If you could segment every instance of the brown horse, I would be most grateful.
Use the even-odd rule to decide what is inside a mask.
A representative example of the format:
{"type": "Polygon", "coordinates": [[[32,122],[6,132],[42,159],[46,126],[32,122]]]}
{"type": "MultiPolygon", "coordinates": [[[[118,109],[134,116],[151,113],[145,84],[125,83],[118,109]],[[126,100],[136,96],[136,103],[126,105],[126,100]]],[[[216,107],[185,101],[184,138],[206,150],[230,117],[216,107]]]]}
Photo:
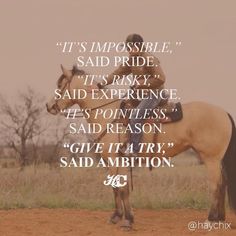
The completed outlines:
{"type": "MultiPolygon", "coordinates": [[[[211,195],[211,206],[208,217],[209,221],[217,221],[225,219],[225,193],[227,187],[230,206],[236,211],[236,131],[234,123],[230,115],[220,108],[203,102],[192,102],[183,105],[183,119],[175,123],[162,124],[166,134],[158,133],[158,142],[165,143],[174,142],[174,148],[165,150],[165,156],[174,156],[192,147],[198,153],[200,158],[206,166],[209,172],[211,195]]],[[[46,104],[47,111],[54,115],[58,114],[62,110],[70,107],[75,104],[79,105],[81,109],[90,108],[92,109],[90,116],[87,120],[90,123],[100,123],[104,130],[107,123],[113,120],[106,120],[101,116],[95,119],[93,111],[102,106],[106,109],[119,109],[121,101],[117,99],[110,103],[106,100],[93,100],[88,92],[88,96],[83,99],[71,99],[67,98],[59,99],[53,98],[50,102],[46,104]]],[[[122,219],[124,212],[124,222],[123,227],[130,229],[133,222],[133,216],[129,199],[129,183],[125,186],[120,188],[113,188],[115,200],[115,205],[116,209],[110,219],[111,223],[116,223],[122,219]]],[[[78,70],[67,70],[62,65],[62,74],[57,83],[58,87],[61,91],[62,96],[67,89],[71,94],[74,89],[79,89],[84,88],[84,82],[85,72],[78,70]]],[[[103,157],[108,156],[107,150],[110,142],[119,142],[118,134],[112,133],[107,133],[99,140],[106,144],[103,150],[103,157]]],[[[142,142],[148,143],[153,141],[153,134],[143,134],[142,142]]],[[[115,174],[123,172],[127,174],[127,168],[117,168],[113,167],[110,174],[115,174]]],[[[117,155],[109,153],[109,157],[117,155]]],[[[148,155],[142,152],[142,156],[148,155]]]]}

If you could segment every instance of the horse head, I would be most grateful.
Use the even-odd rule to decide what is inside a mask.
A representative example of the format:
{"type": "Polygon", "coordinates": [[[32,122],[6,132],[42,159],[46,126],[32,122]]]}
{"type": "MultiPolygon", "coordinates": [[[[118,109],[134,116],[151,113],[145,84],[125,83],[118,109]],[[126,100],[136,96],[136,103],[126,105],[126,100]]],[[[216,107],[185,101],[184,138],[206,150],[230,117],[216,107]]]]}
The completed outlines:
{"type": "Polygon", "coordinates": [[[72,89],[81,88],[82,86],[83,80],[78,79],[78,76],[82,76],[86,74],[85,73],[84,71],[79,69],[76,65],[70,70],[67,69],[61,65],[62,73],[57,82],[57,89],[55,90],[55,94],[59,95],[58,96],[54,96],[47,104],[46,102],[46,107],[48,112],[56,116],[59,112],[72,106],[79,103],[76,99],[71,99],[67,96],[65,96],[65,93],[72,93],[70,92],[74,90],[72,89]]]}

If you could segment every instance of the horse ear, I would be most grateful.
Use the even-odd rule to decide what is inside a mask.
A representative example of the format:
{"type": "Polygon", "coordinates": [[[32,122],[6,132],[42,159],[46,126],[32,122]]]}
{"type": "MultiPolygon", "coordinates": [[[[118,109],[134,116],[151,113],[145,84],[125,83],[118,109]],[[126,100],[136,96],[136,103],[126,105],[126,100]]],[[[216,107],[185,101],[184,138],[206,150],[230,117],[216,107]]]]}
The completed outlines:
{"type": "Polygon", "coordinates": [[[72,76],[72,72],[68,70],[65,68],[64,67],[61,63],[61,68],[64,76],[68,78],[70,78],[72,76]]]}

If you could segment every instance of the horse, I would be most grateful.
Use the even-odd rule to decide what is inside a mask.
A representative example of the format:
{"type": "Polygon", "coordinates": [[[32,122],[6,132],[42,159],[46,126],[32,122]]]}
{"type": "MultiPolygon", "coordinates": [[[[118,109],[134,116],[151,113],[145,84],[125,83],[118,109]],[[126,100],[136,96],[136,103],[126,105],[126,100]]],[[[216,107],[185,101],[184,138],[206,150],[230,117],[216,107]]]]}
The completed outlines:
{"type": "MultiPolygon", "coordinates": [[[[225,197],[227,188],[229,203],[232,210],[236,213],[236,130],[234,122],[231,116],[221,108],[204,102],[193,101],[182,105],[183,117],[180,121],[173,123],[164,123],[163,128],[166,134],[158,133],[158,142],[163,143],[173,142],[175,144],[173,148],[165,148],[165,156],[172,157],[190,148],[196,151],[201,161],[206,165],[209,176],[211,203],[208,215],[208,221],[225,221],[225,197]]],[[[55,95],[46,105],[47,111],[56,116],[60,111],[68,108],[76,104],[83,110],[90,107],[90,116],[86,118],[88,123],[99,123],[105,130],[105,125],[113,120],[105,120],[102,116],[95,119],[93,111],[100,107],[107,109],[118,109],[121,104],[121,100],[117,99],[112,99],[110,103],[106,100],[93,100],[89,92],[83,99],[56,98],[55,95]]],[[[126,229],[132,229],[132,225],[134,221],[134,217],[129,198],[130,193],[129,189],[130,185],[128,181],[127,185],[117,188],[113,188],[115,204],[115,209],[109,221],[115,224],[124,218],[122,226],[126,229]]],[[[61,65],[62,73],[56,84],[62,96],[67,89],[71,94],[74,89],[80,89],[85,87],[84,80],[87,73],[81,70],[77,69],[68,70],[61,65]]],[[[103,158],[108,157],[108,146],[112,140],[117,143],[120,137],[115,133],[104,133],[100,139],[105,145],[103,149],[103,158]]],[[[127,173],[127,168],[110,167],[110,173],[115,174],[123,172],[127,173]]],[[[147,143],[152,142],[154,134],[142,134],[142,142],[147,143]]],[[[109,157],[114,157],[117,155],[109,153],[109,157]]],[[[142,153],[142,157],[148,154],[142,153]]]]}

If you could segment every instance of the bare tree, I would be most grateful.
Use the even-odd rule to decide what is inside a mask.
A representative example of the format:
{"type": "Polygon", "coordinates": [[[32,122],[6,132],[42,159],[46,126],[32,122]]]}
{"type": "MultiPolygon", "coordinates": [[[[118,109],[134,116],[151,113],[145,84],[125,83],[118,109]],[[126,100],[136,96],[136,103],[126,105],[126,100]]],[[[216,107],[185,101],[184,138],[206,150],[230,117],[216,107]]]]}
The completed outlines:
{"type": "Polygon", "coordinates": [[[16,101],[13,105],[1,96],[0,101],[1,120],[0,125],[0,130],[4,140],[5,144],[13,149],[18,155],[20,163],[22,170],[27,163],[28,153],[27,145],[37,136],[41,134],[44,130],[41,124],[41,114],[44,109],[42,97],[30,88],[29,87],[25,93],[19,93],[16,101]]]}
{"type": "Polygon", "coordinates": [[[64,141],[70,139],[68,128],[68,124],[65,121],[63,117],[58,116],[56,117],[52,117],[52,118],[46,126],[47,127],[47,131],[40,138],[44,140],[43,141],[42,145],[43,149],[40,149],[40,159],[38,163],[44,162],[49,164],[51,168],[54,167],[54,166],[56,162],[57,164],[59,155],[63,149],[62,145],[64,141]],[[47,138],[44,137],[46,136],[47,138]]]}

